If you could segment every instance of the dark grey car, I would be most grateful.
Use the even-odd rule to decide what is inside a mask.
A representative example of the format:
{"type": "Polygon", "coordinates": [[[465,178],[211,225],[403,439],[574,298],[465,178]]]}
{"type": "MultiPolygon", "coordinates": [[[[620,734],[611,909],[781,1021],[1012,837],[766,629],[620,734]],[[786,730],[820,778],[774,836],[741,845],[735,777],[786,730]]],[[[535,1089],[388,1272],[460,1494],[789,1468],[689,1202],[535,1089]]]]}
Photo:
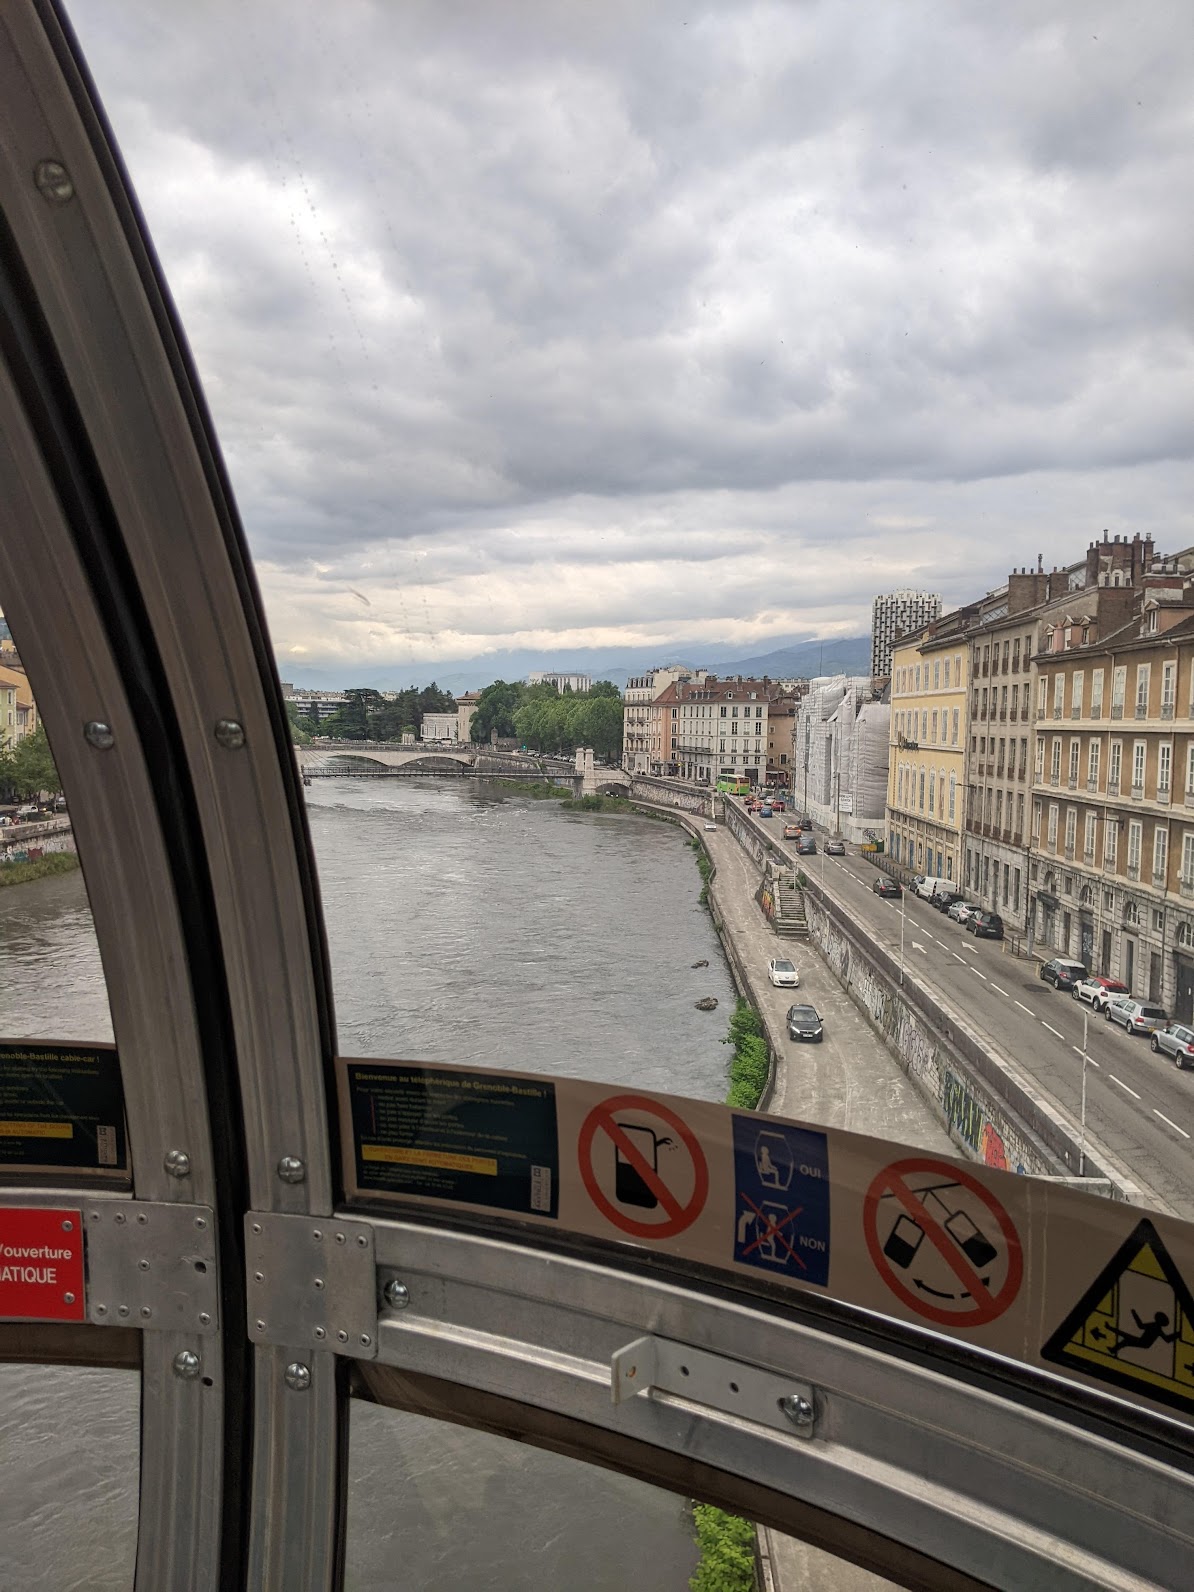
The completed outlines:
{"type": "Polygon", "coordinates": [[[1194,1064],[1194,1028],[1179,1023],[1171,1023],[1165,1028],[1156,1030],[1151,1034],[1150,1043],[1152,1051],[1170,1056],[1179,1070],[1183,1070],[1194,1064]]]}
{"type": "Polygon", "coordinates": [[[823,1028],[821,1016],[813,1006],[801,1004],[790,1007],[787,1014],[787,1025],[789,1037],[794,1040],[802,1041],[821,1042],[823,1037],[823,1028]]]}

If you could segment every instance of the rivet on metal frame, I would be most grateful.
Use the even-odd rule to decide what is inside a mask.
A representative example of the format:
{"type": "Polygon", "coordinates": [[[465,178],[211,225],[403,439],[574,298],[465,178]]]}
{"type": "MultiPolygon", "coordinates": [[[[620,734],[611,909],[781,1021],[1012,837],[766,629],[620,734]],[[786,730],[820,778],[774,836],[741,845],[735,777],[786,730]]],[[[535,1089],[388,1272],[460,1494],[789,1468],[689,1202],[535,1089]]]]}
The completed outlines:
{"type": "Polygon", "coordinates": [[[168,1174],[176,1178],[181,1178],[189,1175],[191,1168],[190,1156],[182,1149],[171,1149],[166,1152],[164,1159],[164,1167],[168,1174]]]}
{"type": "Polygon", "coordinates": [[[306,1174],[305,1166],[302,1160],[294,1156],[287,1155],[280,1159],[277,1166],[277,1174],[282,1181],[293,1184],[301,1183],[305,1180],[306,1174]]]}
{"type": "Polygon", "coordinates": [[[311,1381],[311,1373],[309,1367],[298,1361],[289,1364],[286,1368],[284,1374],[284,1379],[288,1387],[295,1391],[304,1391],[309,1388],[311,1381]]]}
{"type": "Polygon", "coordinates": [[[406,1309],[410,1303],[410,1293],[406,1285],[397,1279],[391,1279],[384,1287],[383,1293],[386,1304],[395,1309],[406,1309]]]}
{"type": "Polygon", "coordinates": [[[815,1421],[815,1411],[811,1402],[802,1396],[790,1395],[778,1401],[781,1412],[795,1427],[804,1430],[811,1428],[815,1421]]]}
{"type": "Polygon", "coordinates": [[[190,1350],[181,1350],[174,1358],[172,1363],[174,1374],[182,1379],[190,1380],[198,1377],[201,1369],[201,1362],[199,1356],[190,1350]]]}
{"type": "Polygon", "coordinates": [[[245,744],[246,738],[244,728],[238,721],[231,719],[221,719],[216,722],[214,729],[214,736],[218,743],[227,749],[241,749],[245,744]]]}
{"type": "Polygon", "coordinates": [[[114,733],[109,725],[102,721],[89,721],[84,726],[84,736],[87,742],[94,748],[98,750],[107,750],[112,748],[115,743],[114,733]]]}
{"type": "Polygon", "coordinates": [[[59,161],[45,158],[37,163],[34,173],[35,184],[44,197],[52,203],[64,204],[72,200],[76,192],[66,167],[59,161]]]}

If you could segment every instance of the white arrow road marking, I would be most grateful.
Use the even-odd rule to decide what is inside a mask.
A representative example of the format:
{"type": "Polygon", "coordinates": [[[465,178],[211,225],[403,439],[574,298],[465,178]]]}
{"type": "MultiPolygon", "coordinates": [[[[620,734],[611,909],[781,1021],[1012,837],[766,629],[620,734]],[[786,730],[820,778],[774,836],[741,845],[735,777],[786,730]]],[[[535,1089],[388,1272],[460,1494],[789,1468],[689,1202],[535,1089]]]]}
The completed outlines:
{"type": "Polygon", "coordinates": [[[1160,1119],[1186,1139],[1190,1139],[1191,1135],[1158,1110],[1154,1109],[1153,1114],[1157,1115],[1160,1119]]]}
{"type": "Polygon", "coordinates": [[[1138,1100],[1141,1098],[1139,1094],[1124,1083],[1113,1074],[1109,1074],[1109,1078],[1125,1091],[1138,1100]]]}

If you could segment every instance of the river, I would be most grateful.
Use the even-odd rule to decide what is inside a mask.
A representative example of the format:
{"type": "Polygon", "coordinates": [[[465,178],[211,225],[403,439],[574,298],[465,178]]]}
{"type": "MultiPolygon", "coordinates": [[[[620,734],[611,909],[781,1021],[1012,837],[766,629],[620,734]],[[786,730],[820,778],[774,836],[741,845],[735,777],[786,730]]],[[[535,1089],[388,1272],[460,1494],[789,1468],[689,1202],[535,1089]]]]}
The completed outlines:
{"type": "MultiPolygon", "coordinates": [[[[465,780],[318,780],[306,791],[331,953],[341,1054],[481,1063],[605,1080],[711,1099],[722,1099],[727,1053],[721,1043],[734,994],[708,914],[698,905],[699,875],[680,829],[643,816],[581,814],[465,780]],[[694,1001],[710,993],[722,1003],[713,1015],[695,1011],[694,1001]]],[[[502,1439],[361,1404],[351,1412],[348,1592],[387,1592],[393,1588],[527,1592],[563,1586],[586,1592],[642,1586],[682,1592],[696,1560],[684,1501],[643,1484],[502,1439]]],[[[46,1376],[0,1367],[6,1438],[0,1458],[0,1592],[37,1585],[91,1592],[123,1592],[132,1585],[138,1407],[135,1378],[127,1373],[57,1370],[46,1376]]],[[[3,1030],[11,1037],[111,1038],[102,971],[80,875],[0,890],[3,1030]]]]}

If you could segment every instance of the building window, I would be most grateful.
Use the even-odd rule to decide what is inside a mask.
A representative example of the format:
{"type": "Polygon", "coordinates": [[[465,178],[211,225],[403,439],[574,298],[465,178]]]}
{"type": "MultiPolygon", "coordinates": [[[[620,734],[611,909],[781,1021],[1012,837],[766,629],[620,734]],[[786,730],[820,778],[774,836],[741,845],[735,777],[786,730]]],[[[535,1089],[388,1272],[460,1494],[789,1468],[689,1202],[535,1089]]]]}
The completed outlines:
{"type": "Polygon", "coordinates": [[[1145,741],[1136,741],[1133,745],[1133,755],[1132,788],[1134,793],[1143,791],[1145,770],[1146,746],[1145,741]]]}
{"type": "Polygon", "coordinates": [[[1070,739],[1069,754],[1069,770],[1068,777],[1070,786],[1075,787],[1078,781],[1080,758],[1080,740],[1076,736],[1070,739]]]}
{"type": "Polygon", "coordinates": [[[1033,802],[1033,816],[1032,845],[1039,848],[1040,840],[1041,816],[1041,802],[1033,802]]]}
{"type": "Polygon", "coordinates": [[[931,743],[936,745],[938,737],[938,710],[933,710],[931,717],[931,743]]]}
{"type": "Polygon", "coordinates": [[[1058,828],[1058,821],[1059,809],[1057,804],[1050,803],[1049,810],[1047,836],[1047,842],[1049,850],[1056,851],[1058,828]]]}
{"type": "Polygon", "coordinates": [[[1153,877],[1154,883],[1163,885],[1167,870],[1168,829],[1160,824],[1154,832],[1153,855],[1153,877]]]}
{"type": "Polygon", "coordinates": [[[1092,863],[1095,855],[1097,815],[1089,811],[1085,818],[1084,849],[1084,860],[1088,863],[1092,863]]]}
{"type": "Polygon", "coordinates": [[[1182,843],[1181,870],[1180,874],[1181,882],[1188,886],[1194,886],[1194,831],[1187,830],[1183,832],[1182,843]]]}
{"type": "Polygon", "coordinates": [[[956,809],[956,774],[951,771],[949,778],[949,796],[948,817],[951,822],[955,821],[956,809]]]}
{"type": "Polygon", "coordinates": [[[1084,686],[1084,671],[1075,671],[1072,677],[1071,700],[1071,717],[1080,718],[1082,713],[1084,686]]]}
{"type": "Polygon", "coordinates": [[[1065,835],[1065,849],[1067,858],[1073,858],[1076,842],[1076,827],[1077,813],[1075,808],[1071,807],[1066,810],[1065,835]]]}
{"type": "Polygon", "coordinates": [[[947,690],[950,686],[950,666],[951,660],[947,657],[944,661],[944,685],[947,690]]]}
{"type": "Polygon", "coordinates": [[[951,732],[951,744],[956,746],[958,744],[959,730],[959,709],[955,707],[952,711],[951,732]]]}
{"type": "Polygon", "coordinates": [[[1043,778],[1044,758],[1044,753],[1045,749],[1043,740],[1038,739],[1036,743],[1035,766],[1035,777],[1038,781],[1043,778]]]}
{"type": "Polygon", "coordinates": [[[1104,836],[1103,863],[1105,868],[1112,868],[1116,866],[1117,855],[1118,823],[1114,818],[1107,818],[1104,823],[1104,836]]]}
{"type": "Polygon", "coordinates": [[[1092,672],[1091,709],[1091,717],[1097,717],[1102,716],[1104,669],[1097,669],[1092,672]]]}
{"type": "Polygon", "coordinates": [[[1100,741],[1092,736],[1089,744],[1088,759],[1088,786],[1096,790],[1099,774],[1100,752],[1100,741]]]}
{"type": "Polygon", "coordinates": [[[1122,718],[1126,688],[1126,679],[1127,671],[1126,666],[1115,667],[1112,673],[1112,686],[1111,717],[1116,718],[1122,718]]]}
{"type": "Polygon", "coordinates": [[[939,689],[941,681],[941,671],[940,660],[934,661],[933,685],[934,689],[939,689]]]}
{"type": "Polygon", "coordinates": [[[1047,677],[1041,676],[1038,683],[1038,717],[1044,717],[1047,703],[1047,688],[1048,684],[1047,677]]]}
{"type": "Polygon", "coordinates": [[[936,781],[934,773],[930,770],[928,784],[928,811],[931,816],[935,811],[935,793],[936,781]]]}
{"type": "Polygon", "coordinates": [[[1053,709],[1054,717],[1060,717],[1063,712],[1065,684],[1065,675],[1060,672],[1053,677],[1053,709]]]}
{"type": "Polygon", "coordinates": [[[1135,715],[1138,718],[1146,718],[1148,713],[1150,677],[1151,667],[1148,663],[1137,665],[1136,676],[1135,715]]]}
{"type": "Polygon", "coordinates": [[[1177,664],[1173,660],[1163,664],[1161,699],[1161,714],[1163,718],[1173,718],[1176,693],[1176,678],[1177,664]]]}
{"type": "Polygon", "coordinates": [[[1172,748],[1171,743],[1161,743],[1158,748],[1158,765],[1157,784],[1158,792],[1168,795],[1171,785],[1172,748]]]}
{"type": "Polygon", "coordinates": [[[1128,828],[1128,843],[1127,862],[1128,874],[1130,878],[1135,879],[1139,877],[1142,843],[1143,825],[1140,820],[1130,820],[1128,828]]]}
{"type": "Polygon", "coordinates": [[[925,805],[925,774],[922,769],[919,774],[918,789],[919,787],[919,810],[923,813],[925,805]]]}
{"type": "Polygon", "coordinates": [[[1050,776],[1052,784],[1058,784],[1060,779],[1061,753],[1061,741],[1059,737],[1053,737],[1051,747],[1051,765],[1050,776]]]}
{"type": "Polygon", "coordinates": [[[1111,794],[1119,794],[1119,789],[1121,777],[1122,753],[1122,741],[1115,740],[1110,743],[1110,749],[1108,779],[1108,789],[1111,794]]]}

